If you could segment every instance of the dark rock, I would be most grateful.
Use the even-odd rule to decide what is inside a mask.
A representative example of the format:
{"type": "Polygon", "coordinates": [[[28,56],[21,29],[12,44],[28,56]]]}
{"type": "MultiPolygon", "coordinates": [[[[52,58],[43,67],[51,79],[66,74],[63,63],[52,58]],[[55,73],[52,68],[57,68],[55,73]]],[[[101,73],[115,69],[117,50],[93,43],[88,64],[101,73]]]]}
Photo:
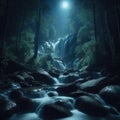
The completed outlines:
{"type": "Polygon", "coordinates": [[[91,77],[92,75],[93,74],[87,71],[83,71],[81,72],[80,73],[80,77],[83,78],[91,77]]]}
{"type": "Polygon", "coordinates": [[[23,96],[23,92],[19,90],[14,90],[9,93],[9,98],[14,101],[15,100],[23,96]]]}
{"type": "Polygon", "coordinates": [[[14,112],[12,108],[13,108],[14,104],[12,104],[12,103],[8,98],[6,95],[2,94],[1,96],[0,94],[0,120],[8,120],[8,119],[14,112]]]}
{"type": "Polygon", "coordinates": [[[66,109],[71,110],[73,109],[73,106],[71,101],[67,100],[59,100],[55,102],[55,105],[57,105],[61,106],[66,109]]]}
{"type": "Polygon", "coordinates": [[[120,85],[120,76],[118,75],[114,75],[116,76],[110,76],[109,79],[107,79],[105,83],[106,85],[104,86],[115,85],[120,85]]]}
{"type": "Polygon", "coordinates": [[[96,79],[100,77],[101,77],[101,73],[99,72],[88,71],[84,71],[80,73],[80,77],[83,78],[88,78],[88,77],[92,79],[96,79]]]}
{"type": "Polygon", "coordinates": [[[80,111],[92,116],[104,116],[108,114],[108,112],[109,114],[108,109],[107,109],[101,104],[102,103],[98,101],[98,100],[91,96],[83,96],[79,97],[77,100],[76,98],[75,104],[75,108],[79,110],[80,111]]]}
{"type": "Polygon", "coordinates": [[[64,85],[57,88],[57,92],[62,95],[68,95],[68,94],[77,90],[77,86],[74,84],[66,84],[68,85],[64,85]]]}
{"type": "Polygon", "coordinates": [[[72,114],[69,110],[59,105],[53,104],[46,104],[48,105],[44,105],[41,111],[40,116],[41,117],[45,120],[50,120],[63,118],[71,116],[72,114]]]}
{"type": "Polygon", "coordinates": [[[79,85],[79,88],[84,91],[92,93],[97,93],[108,83],[106,82],[108,78],[106,77],[100,77],[102,78],[94,79],[90,80],[83,83],[79,85]],[[105,83],[106,83],[106,84],[105,85],[105,83]]]}
{"type": "Polygon", "coordinates": [[[30,98],[41,98],[45,96],[45,91],[41,90],[37,89],[39,90],[35,89],[31,89],[29,90],[30,89],[24,91],[25,96],[26,96],[30,98]]]}
{"type": "Polygon", "coordinates": [[[100,94],[100,95],[106,102],[107,103],[111,105],[116,106],[119,104],[120,104],[120,86],[116,85],[110,85],[112,86],[108,86],[102,89],[99,94],[100,94]]]}
{"type": "Polygon", "coordinates": [[[84,95],[89,95],[89,93],[83,91],[77,90],[79,91],[71,92],[69,95],[70,97],[77,98],[84,95]]]}
{"type": "Polygon", "coordinates": [[[50,71],[48,71],[51,76],[58,78],[60,76],[60,72],[58,71],[54,71],[56,70],[52,71],[54,70],[50,71]]]}
{"type": "Polygon", "coordinates": [[[6,81],[4,81],[4,82],[0,84],[0,91],[4,91],[3,92],[5,91],[13,88],[13,86],[12,82],[6,81]]]}
{"type": "Polygon", "coordinates": [[[120,103],[118,104],[116,104],[118,105],[114,107],[120,112],[120,103]]]}
{"type": "Polygon", "coordinates": [[[26,83],[27,82],[30,82],[35,80],[33,76],[29,76],[25,78],[26,83]]]}
{"type": "Polygon", "coordinates": [[[4,72],[8,74],[9,73],[13,73],[17,71],[23,71],[28,70],[29,72],[30,69],[26,67],[24,66],[26,65],[24,65],[12,60],[6,60],[5,63],[6,61],[5,65],[5,69],[4,72]]]}
{"type": "Polygon", "coordinates": [[[11,109],[15,109],[11,111],[14,111],[16,113],[21,113],[30,112],[34,112],[36,108],[35,105],[35,103],[30,99],[22,95],[24,94],[20,91],[16,90],[12,91],[9,95],[9,98],[16,103],[16,106],[13,108],[11,109]]]}
{"type": "Polygon", "coordinates": [[[58,96],[58,93],[55,91],[51,91],[46,94],[50,97],[57,96],[58,96]]]}
{"type": "Polygon", "coordinates": [[[25,79],[29,77],[31,75],[29,73],[24,71],[21,71],[17,73],[25,78],[25,79]]]}
{"type": "Polygon", "coordinates": [[[76,73],[80,72],[73,69],[66,69],[68,70],[64,71],[63,75],[69,75],[67,74],[78,72],[76,73]]]}
{"type": "Polygon", "coordinates": [[[8,102],[4,96],[2,95],[0,95],[0,116],[7,110],[7,106],[8,102]]]}
{"type": "Polygon", "coordinates": [[[25,82],[20,82],[21,89],[22,88],[26,88],[31,87],[33,86],[25,82]]]}
{"type": "Polygon", "coordinates": [[[79,77],[80,79],[79,74],[75,73],[71,73],[67,75],[60,76],[60,82],[66,83],[70,83],[75,81],[79,79],[79,77]]]}
{"type": "Polygon", "coordinates": [[[49,74],[41,72],[34,72],[36,73],[32,73],[32,75],[35,79],[36,80],[40,82],[42,84],[46,84],[51,85],[55,84],[55,79],[54,81],[53,76],[52,78],[49,74]]]}
{"type": "Polygon", "coordinates": [[[101,89],[107,86],[112,85],[120,85],[120,77],[116,75],[117,76],[111,77],[113,78],[105,77],[101,77],[97,79],[93,79],[83,83],[79,85],[79,88],[84,91],[94,93],[99,93],[101,89]]]}
{"type": "Polygon", "coordinates": [[[15,82],[20,82],[25,81],[24,77],[20,75],[14,75],[11,77],[11,81],[12,80],[15,82]]]}
{"type": "Polygon", "coordinates": [[[35,103],[30,99],[26,97],[22,97],[18,99],[17,98],[16,104],[17,104],[16,108],[17,106],[18,112],[23,112],[21,113],[28,112],[34,112],[36,108],[35,105],[35,103]]]}
{"type": "Polygon", "coordinates": [[[108,110],[110,114],[119,115],[120,114],[118,110],[114,107],[110,106],[104,106],[107,110],[108,108],[108,110]]]}

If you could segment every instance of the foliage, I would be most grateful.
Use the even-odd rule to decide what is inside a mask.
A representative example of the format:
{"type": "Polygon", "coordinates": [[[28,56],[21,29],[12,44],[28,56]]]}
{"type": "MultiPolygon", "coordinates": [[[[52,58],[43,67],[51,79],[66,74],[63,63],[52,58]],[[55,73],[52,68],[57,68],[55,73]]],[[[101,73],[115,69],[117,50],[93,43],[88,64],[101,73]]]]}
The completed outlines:
{"type": "Polygon", "coordinates": [[[13,43],[11,44],[6,43],[5,52],[7,54],[5,54],[7,58],[8,58],[21,62],[25,62],[30,58],[33,53],[33,46],[34,34],[31,32],[29,32],[25,31],[21,33],[21,40],[19,41],[19,45],[16,46],[16,42],[14,41],[17,41],[17,37],[15,36],[11,37],[10,43],[11,42],[13,43]]]}
{"type": "MultiPolygon", "coordinates": [[[[107,0],[99,2],[95,0],[94,6],[92,0],[76,0],[72,1],[73,5],[73,9],[70,9],[70,15],[67,16],[69,23],[67,23],[63,20],[64,18],[60,12],[57,7],[53,8],[58,1],[54,0],[55,3],[51,3],[46,0],[15,0],[17,1],[12,0],[7,3],[3,0],[0,3],[1,4],[0,9],[0,18],[4,17],[3,20],[0,19],[0,27],[1,25],[0,32],[0,50],[4,44],[4,57],[12,59],[21,62],[27,62],[34,54],[35,43],[35,39],[36,24],[37,18],[40,18],[40,27],[39,36],[38,47],[44,46],[46,42],[53,41],[58,36],[62,35],[62,30],[60,34],[60,30],[65,27],[58,24],[64,22],[67,27],[66,34],[78,34],[75,38],[75,46],[70,44],[73,53],[70,57],[74,59],[74,62],[77,58],[77,64],[78,68],[79,68],[95,63],[95,57],[101,58],[103,56],[113,56],[111,57],[106,57],[113,60],[118,59],[114,57],[119,55],[120,51],[119,49],[120,37],[119,32],[120,28],[119,24],[120,24],[119,20],[120,16],[119,8],[119,1],[118,5],[114,2],[114,6],[111,1],[107,5],[107,0]],[[38,17],[38,8],[40,8],[40,17],[38,17]],[[3,30],[4,25],[6,28],[3,30]],[[8,6],[7,10],[5,6],[8,6]],[[112,24],[115,20],[116,22],[112,24]],[[94,25],[96,21],[96,26],[94,25]],[[75,58],[72,57],[75,55],[75,58]],[[2,26],[4,22],[5,24],[2,26]],[[94,10],[93,6],[95,7],[94,10]]],[[[38,63],[40,67],[46,67],[50,68],[50,64],[52,60],[49,55],[52,53],[52,49],[48,47],[45,48],[46,54],[44,55],[39,54],[34,62],[34,64],[36,67],[38,63]]]]}

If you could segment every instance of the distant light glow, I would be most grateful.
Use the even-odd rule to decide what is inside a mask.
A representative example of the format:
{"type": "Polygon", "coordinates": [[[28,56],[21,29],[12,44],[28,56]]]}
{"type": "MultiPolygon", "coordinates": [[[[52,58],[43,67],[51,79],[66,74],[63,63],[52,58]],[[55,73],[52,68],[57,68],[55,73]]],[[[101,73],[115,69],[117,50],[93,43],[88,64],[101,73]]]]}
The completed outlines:
{"type": "Polygon", "coordinates": [[[69,3],[67,1],[63,1],[62,4],[62,8],[67,9],[69,7],[69,3]]]}

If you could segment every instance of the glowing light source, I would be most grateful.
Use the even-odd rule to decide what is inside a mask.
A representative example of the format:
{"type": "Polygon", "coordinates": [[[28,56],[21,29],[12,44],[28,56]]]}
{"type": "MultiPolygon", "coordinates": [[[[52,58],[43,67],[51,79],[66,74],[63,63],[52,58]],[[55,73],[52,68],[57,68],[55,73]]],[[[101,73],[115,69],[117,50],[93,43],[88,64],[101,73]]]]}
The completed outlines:
{"type": "Polygon", "coordinates": [[[63,1],[62,4],[62,8],[67,9],[69,7],[69,3],[67,1],[63,1]]]}

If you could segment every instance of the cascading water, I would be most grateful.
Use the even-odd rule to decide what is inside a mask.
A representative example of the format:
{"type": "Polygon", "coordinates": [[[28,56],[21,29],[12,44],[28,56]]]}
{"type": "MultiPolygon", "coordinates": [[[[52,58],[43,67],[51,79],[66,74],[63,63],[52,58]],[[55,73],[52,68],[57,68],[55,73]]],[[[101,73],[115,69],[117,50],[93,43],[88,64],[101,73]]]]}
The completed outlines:
{"type": "MultiPolygon", "coordinates": [[[[46,89],[44,88],[43,90],[45,94],[44,95],[42,98],[36,98],[32,99],[33,101],[34,102],[38,104],[38,106],[36,108],[35,112],[31,113],[19,114],[15,114],[8,120],[45,120],[43,119],[42,119],[41,115],[42,107],[47,104],[51,104],[56,102],[57,101],[69,101],[72,107],[71,112],[73,114],[72,116],[59,119],[54,119],[57,120],[112,120],[116,119],[114,120],[120,120],[118,119],[120,118],[113,115],[107,117],[109,118],[97,117],[90,116],[82,112],[81,112],[74,108],[75,99],[71,97],[63,96],[59,96],[57,92],[56,91],[52,91],[52,89],[50,90],[47,88],[46,89]],[[55,95],[53,96],[49,96],[49,94],[51,92],[55,95]]],[[[105,103],[98,95],[94,96],[103,104],[105,104],[105,103]]],[[[52,119],[48,119],[46,120],[50,120],[52,119]]]]}
{"type": "Polygon", "coordinates": [[[76,35],[74,34],[70,35],[66,35],[65,37],[59,38],[54,42],[52,41],[47,41],[43,44],[39,50],[39,53],[44,54],[51,54],[51,55],[53,59],[53,65],[59,70],[63,71],[67,68],[69,68],[73,67],[73,66],[75,59],[75,52],[74,54],[76,43],[76,35]]]}
{"type": "Polygon", "coordinates": [[[76,42],[77,38],[76,40],[76,34],[71,34],[73,35],[68,35],[62,38],[57,39],[59,40],[54,44],[54,55],[55,55],[60,58],[61,58],[64,63],[66,66],[68,68],[73,66],[73,63],[75,59],[75,55],[74,51],[75,51],[76,42]]]}
{"type": "MultiPolygon", "coordinates": [[[[70,110],[70,111],[72,114],[72,115],[68,117],[64,117],[59,119],[53,119],[56,120],[120,120],[120,116],[108,115],[110,116],[104,117],[94,117],[86,114],[81,111],[77,110],[77,108],[75,108],[75,98],[66,96],[62,96],[58,94],[60,92],[57,92],[56,88],[60,86],[65,85],[65,81],[61,78],[65,78],[63,74],[60,74],[58,78],[54,78],[55,84],[52,86],[46,86],[42,88],[40,88],[44,91],[44,95],[42,97],[34,98],[31,100],[36,103],[37,103],[37,105],[36,109],[33,113],[15,114],[8,120],[46,120],[42,118],[42,114],[41,112],[44,106],[48,104],[53,104],[58,101],[66,101],[66,103],[70,103],[69,106],[72,106],[70,110]],[[63,83],[60,83],[61,82],[63,83]]],[[[44,46],[42,46],[41,51],[42,54],[47,53],[49,49],[52,49],[52,53],[51,53],[53,60],[53,66],[55,66],[59,70],[64,71],[66,68],[67,67],[71,66],[72,63],[74,63],[73,55],[74,56],[75,40],[75,36],[73,35],[71,35],[64,38],[60,38],[55,42],[46,42],[44,46]],[[69,61],[71,62],[68,62],[69,61]]],[[[108,107],[101,97],[100,96],[96,94],[96,95],[94,94],[95,99],[99,101],[100,103],[106,107],[108,107]]],[[[73,73],[76,80],[82,78],[76,73],[73,73]],[[76,75],[77,74],[77,77],[76,75]]],[[[69,80],[70,82],[70,78],[74,76],[69,76],[69,80]]],[[[47,120],[51,120],[52,119],[47,119],[47,120]]],[[[102,76],[97,76],[100,77],[102,76]]],[[[74,85],[73,88],[74,90],[74,85]]],[[[68,90],[67,91],[68,93],[68,90]]]]}

